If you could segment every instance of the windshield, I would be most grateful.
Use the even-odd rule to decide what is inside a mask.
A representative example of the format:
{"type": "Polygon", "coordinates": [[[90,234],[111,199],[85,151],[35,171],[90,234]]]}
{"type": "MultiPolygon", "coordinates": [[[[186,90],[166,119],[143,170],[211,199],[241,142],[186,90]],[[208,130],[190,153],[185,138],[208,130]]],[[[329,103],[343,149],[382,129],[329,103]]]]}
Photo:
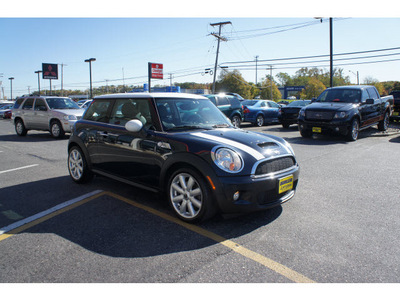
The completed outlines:
{"type": "Polygon", "coordinates": [[[359,103],[361,100],[361,90],[357,89],[329,89],[327,90],[326,90],[320,95],[316,101],[319,102],[333,102],[352,103],[359,103]]]}
{"type": "Polygon", "coordinates": [[[246,100],[242,102],[242,105],[245,106],[252,106],[254,105],[259,101],[255,100],[246,100]]]}
{"type": "Polygon", "coordinates": [[[72,99],[68,98],[46,98],[46,102],[47,102],[50,109],[80,109],[80,108],[72,99]]]}
{"type": "Polygon", "coordinates": [[[157,108],[164,130],[169,131],[191,129],[210,129],[220,127],[230,127],[232,126],[225,116],[211,101],[204,99],[191,99],[169,98],[167,99],[161,98],[156,100],[157,108]]]}
{"type": "Polygon", "coordinates": [[[299,101],[294,101],[290,103],[287,105],[288,107],[293,106],[291,107],[295,106],[297,107],[301,106],[305,106],[311,102],[310,100],[301,100],[299,101]]]}

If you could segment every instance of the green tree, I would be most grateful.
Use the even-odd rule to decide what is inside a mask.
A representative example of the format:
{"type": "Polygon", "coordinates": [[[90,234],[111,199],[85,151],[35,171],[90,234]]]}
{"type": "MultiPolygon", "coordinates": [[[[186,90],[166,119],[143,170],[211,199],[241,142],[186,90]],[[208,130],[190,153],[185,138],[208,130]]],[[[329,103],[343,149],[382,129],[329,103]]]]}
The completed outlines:
{"type": "Polygon", "coordinates": [[[219,77],[219,79],[216,83],[216,91],[221,93],[225,92],[238,93],[244,98],[248,99],[252,97],[252,86],[243,78],[241,74],[238,70],[236,70],[229,72],[222,72],[219,77]]]}
{"type": "Polygon", "coordinates": [[[262,82],[261,98],[264,99],[277,100],[278,100],[282,98],[282,95],[274,81],[272,81],[272,99],[271,98],[271,78],[268,78],[269,76],[262,82]]]}
{"type": "Polygon", "coordinates": [[[300,94],[301,99],[310,99],[318,97],[326,88],[326,87],[321,81],[316,78],[310,78],[308,82],[305,87],[300,94]]]}

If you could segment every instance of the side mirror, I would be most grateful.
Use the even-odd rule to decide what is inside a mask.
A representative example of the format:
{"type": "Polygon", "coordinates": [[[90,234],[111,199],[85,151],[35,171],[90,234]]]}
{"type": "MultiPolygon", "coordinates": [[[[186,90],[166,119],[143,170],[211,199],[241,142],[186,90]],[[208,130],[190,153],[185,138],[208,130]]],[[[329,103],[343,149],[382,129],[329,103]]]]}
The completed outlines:
{"type": "Polygon", "coordinates": [[[366,102],[366,104],[370,104],[368,105],[374,104],[374,99],[367,99],[366,102]]]}
{"type": "Polygon", "coordinates": [[[125,125],[125,127],[128,131],[133,132],[135,133],[140,131],[143,127],[143,123],[140,121],[136,119],[135,119],[128,121],[125,125]]]}

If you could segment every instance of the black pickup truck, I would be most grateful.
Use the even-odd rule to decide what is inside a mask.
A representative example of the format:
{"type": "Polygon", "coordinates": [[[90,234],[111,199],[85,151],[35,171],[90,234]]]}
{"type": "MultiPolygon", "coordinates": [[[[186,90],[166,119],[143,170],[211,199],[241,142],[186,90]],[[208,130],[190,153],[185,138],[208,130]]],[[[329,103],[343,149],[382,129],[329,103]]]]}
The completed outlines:
{"type": "Polygon", "coordinates": [[[394,97],[394,101],[393,112],[391,118],[391,120],[400,120],[400,90],[396,90],[389,93],[394,97]]]}
{"type": "Polygon", "coordinates": [[[310,137],[315,133],[321,134],[328,133],[338,133],[346,136],[349,141],[355,141],[358,137],[359,131],[377,124],[380,131],[386,131],[388,127],[390,118],[392,112],[393,96],[389,96],[381,97],[374,86],[342,86],[329,88],[322,92],[320,96],[309,105],[303,108],[299,114],[299,128],[300,134],[304,137],[310,137]]]}

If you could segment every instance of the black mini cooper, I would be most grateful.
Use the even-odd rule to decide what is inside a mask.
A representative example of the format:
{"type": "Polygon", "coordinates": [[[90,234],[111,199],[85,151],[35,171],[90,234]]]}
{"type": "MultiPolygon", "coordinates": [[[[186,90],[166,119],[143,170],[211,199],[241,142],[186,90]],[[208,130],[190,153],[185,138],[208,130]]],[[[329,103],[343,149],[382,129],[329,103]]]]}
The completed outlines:
{"type": "Polygon", "coordinates": [[[299,167],[290,144],[278,137],[235,128],[219,109],[208,99],[202,96],[176,93],[128,93],[96,97],[83,116],[75,125],[68,146],[68,169],[73,180],[78,183],[86,182],[95,174],[103,175],[135,186],[166,195],[170,205],[178,217],[188,222],[200,221],[212,216],[218,211],[224,213],[239,213],[271,208],[287,201],[294,196],[299,177],[299,167]]]}

